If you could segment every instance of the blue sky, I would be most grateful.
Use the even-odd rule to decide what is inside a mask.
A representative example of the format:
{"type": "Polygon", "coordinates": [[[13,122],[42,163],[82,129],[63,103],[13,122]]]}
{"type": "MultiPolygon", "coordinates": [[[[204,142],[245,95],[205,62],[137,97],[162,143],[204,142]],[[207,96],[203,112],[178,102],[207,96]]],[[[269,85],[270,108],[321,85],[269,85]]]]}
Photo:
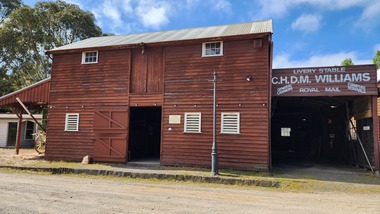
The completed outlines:
{"type": "MultiPolygon", "coordinates": [[[[274,59],[273,68],[290,67],[327,66],[339,65],[346,58],[351,58],[355,64],[370,64],[376,51],[380,49],[380,0],[66,0],[66,2],[77,4],[84,10],[91,11],[95,16],[98,24],[106,33],[125,34],[147,32],[228,24],[269,19],[273,20],[274,59]]],[[[38,0],[24,0],[24,3],[33,6],[38,0]]]]}

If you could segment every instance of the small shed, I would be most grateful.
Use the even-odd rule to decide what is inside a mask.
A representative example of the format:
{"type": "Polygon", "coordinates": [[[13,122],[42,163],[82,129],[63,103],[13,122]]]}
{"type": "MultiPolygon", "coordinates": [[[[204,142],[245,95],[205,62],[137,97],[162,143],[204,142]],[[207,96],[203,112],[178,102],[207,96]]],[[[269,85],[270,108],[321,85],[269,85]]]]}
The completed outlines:
{"type": "MultiPolygon", "coordinates": [[[[49,99],[50,85],[50,78],[48,78],[11,93],[4,96],[0,97],[0,107],[6,107],[10,109],[14,115],[8,114],[0,115],[0,147],[10,147],[15,146],[16,150],[16,154],[18,154],[20,146],[22,147],[26,146],[28,147],[33,145],[33,136],[30,135],[36,131],[36,124],[30,121],[34,121],[30,115],[24,115],[25,111],[16,99],[19,98],[30,111],[41,112],[44,107],[47,107],[49,99]],[[13,132],[17,132],[16,136],[13,132]]],[[[32,115],[38,121],[42,121],[42,115],[32,115]]]]}
{"type": "MultiPolygon", "coordinates": [[[[15,147],[16,143],[17,132],[17,128],[19,119],[15,114],[8,113],[4,114],[0,114],[0,148],[10,148],[15,147]]],[[[32,134],[36,132],[38,129],[37,125],[29,115],[25,114],[21,116],[23,119],[21,125],[21,132],[20,147],[25,148],[33,147],[34,142],[32,134]]],[[[33,116],[42,124],[42,114],[34,114],[33,116]]]]}

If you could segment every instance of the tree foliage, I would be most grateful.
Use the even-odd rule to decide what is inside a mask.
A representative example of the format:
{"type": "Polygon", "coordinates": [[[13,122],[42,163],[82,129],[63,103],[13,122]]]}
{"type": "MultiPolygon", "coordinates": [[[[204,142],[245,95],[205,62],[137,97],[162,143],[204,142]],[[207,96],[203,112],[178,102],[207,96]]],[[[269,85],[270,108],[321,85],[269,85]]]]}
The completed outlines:
{"type": "Polygon", "coordinates": [[[380,69],[380,51],[378,50],[377,50],[373,59],[373,63],[376,64],[377,68],[380,69]]]}
{"type": "Polygon", "coordinates": [[[346,59],[342,61],[341,65],[344,66],[351,66],[355,64],[353,63],[351,58],[346,58],[346,59]]]}
{"type": "Polygon", "coordinates": [[[12,12],[22,6],[22,1],[20,0],[0,0],[0,21],[3,22],[12,12]]]}
{"type": "MultiPolygon", "coordinates": [[[[0,71],[9,75],[9,78],[17,88],[20,88],[43,79],[49,76],[51,65],[51,60],[48,55],[45,55],[45,51],[80,40],[87,38],[101,35],[101,30],[95,23],[95,19],[93,14],[89,12],[81,10],[78,6],[59,0],[53,2],[38,2],[34,8],[24,5],[11,12],[7,18],[2,21],[0,31],[0,71]]],[[[1,0],[3,5],[6,5],[2,2],[11,2],[13,1],[1,0]]]]}

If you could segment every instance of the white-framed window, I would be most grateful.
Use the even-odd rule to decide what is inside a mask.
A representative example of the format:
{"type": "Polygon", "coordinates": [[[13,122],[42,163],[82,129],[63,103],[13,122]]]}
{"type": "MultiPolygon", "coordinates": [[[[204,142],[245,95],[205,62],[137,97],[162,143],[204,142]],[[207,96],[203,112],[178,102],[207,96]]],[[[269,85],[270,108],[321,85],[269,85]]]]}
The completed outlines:
{"type": "Polygon", "coordinates": [[[201,133],[201,113],[197,112],[190,112],[184,114],[184,132],[187,133],[201,133]]]}
{"type": "Polygon", "coordinates": [[[79,131],[79,113],[68,113],[66,114],[65,125],[65,131],[79,131]]]}
{"type": "Polygon", "coordinates": [[[223,43],[222,41],[219,41],[215,42],[206,42],[202,44],[202,55],[203,57],[214,56],[222,56],[223,54],[223,43]]]}
{"type": "Polygon", "coordinates": [[[291,135],[291,128],[287,127],[282,127],[281,130],[281,137],[290,137],[291,135]]]}
{"type": "Polygon", "coordinates": [[[221,133],[226,134],[240,134],[240,113],[236,112],[228,112],[230,113],[223,112],[225,113],[221,113],[221,133]]]}
{"type": "Polygon", "coordinates": [[[85,51],[87,52],[82,52],[82,64],[91,64],[98,63],[98,51],[85,51]]]}
{"type": "Polygon", "coordinates": [[[30,121],[26,121],[25,128],[25,138],[23,139],[29,140],[33,139],[33,134],[35,131],[35,123],[30,121]]]}

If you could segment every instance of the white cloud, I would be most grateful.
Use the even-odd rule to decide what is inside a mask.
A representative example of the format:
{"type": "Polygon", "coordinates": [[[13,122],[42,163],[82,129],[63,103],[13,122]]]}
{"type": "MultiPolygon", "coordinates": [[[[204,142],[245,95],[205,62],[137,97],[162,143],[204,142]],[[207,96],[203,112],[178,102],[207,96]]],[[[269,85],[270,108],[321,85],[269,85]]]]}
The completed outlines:
{"type": "Polygon", "coordinates": [[[280,18],[289,13],[292,8],[298,7],[304,5],[308,5],[318,8],[318,7],[324,10],[339,10],[349,8],[355,6],[364,6],[371,2],[370,0],[280,0],[282,1],[276,0],[255,0],[261,6],[257,11],[259,12],[255,16],[256,19],[276,18],[280,18]]]}
{"type": "Polygon", "coordinates": [[[186,0],[186,6],[188,6],[190,8],[194,7],[199,4],[200,0],[186,0]]]}
{"type": "Polygon", "coordinates": [[[322,19],[320,15],[313,15],[303,14],[297,18],[291,25],[292,29],[294,30],[298,30],[306,32],[314,32],[318,30],[320,26],[320,23],[322,19]]]}
{"type": "Polygon", "coordinates": [[[122,0],[104,0],[103,3],[98,5],[98,7],[94,8],[91,12],[95,15],[97,22],[98,25],[103,28],[104,26],[102,25],[107,24],[113,30],[117,29],[118,28],[123,27],[124,23],[122,16],[123,10],[121,10],[125,7],[117,7],[114,5],[118,5],[123,3],[122,0]]]}
{"type": "Polygon", "coordinates": [[[227,0],[213,0],[211,3],[215,6],[212,8],[218,11],[222,11],[230,14],[232,13],[232,8],[231,3],[227,0]]]}
{"type": "Polygon", "coordinates": [[[157,7],[159,8],[149,8],[144,14],[140,14],[144,26],[147,27],[151,27],[155,29],[159,29],[162,25],[164,25],[168,23],[168,19],[166,10],[162,7],[157,7]]]}
{"type": "Polygon", "coordinates": [[[124,0],[122,4],[122,8],[124,13],[128,14],[132,14],[133,13],[133,9],[131,0],[124,0]]]}
{"type": "Polygon", "coordinates": [[[136,11],[137,15],[144,26],[145,27],[152,28],[156,30],[157,30],[162,26],[168,24],[169,20],[168,16],[170,10],[170,6],[167,2],[163,1],[149,0],[142,0],[144,1],[139,1],[136,11]]]}
{"type": "Polygon", "coordinates": [[[350,52],[342,52],[332,53],[324,55],[314,55],[304,60],[293,60],[291,59],[291,55],[287,54],[279,54],[274,56],[273,64],[273,68],[283,68],[300,67],[304,67],[327,66],[331,66],[340,65],[343,60],[347,58],[351,58],[354,64],[358,65],[361,64],[371,64],[373,60],[369,59],[360,59],[357,53],[352,51],[350,52]]]}
{"type": "Polygon", "coordinates": [[[366,5],[359,19],[355,24],[356,27],[369,31],[373,29],[378,27],[380,24],[379,22],[380,18],[380,1],[373,1],[366,5]]]}
{"type": "Polygon", "coordinates": [[[102,15],[112,20],[114,26],[116,27],[121,26],[123,22],[122,23],[121,14],[118,8],[119,7],[115,7],[116,3],[116,1],[112,0],[105,0],[102,6],[102,15]]]}

